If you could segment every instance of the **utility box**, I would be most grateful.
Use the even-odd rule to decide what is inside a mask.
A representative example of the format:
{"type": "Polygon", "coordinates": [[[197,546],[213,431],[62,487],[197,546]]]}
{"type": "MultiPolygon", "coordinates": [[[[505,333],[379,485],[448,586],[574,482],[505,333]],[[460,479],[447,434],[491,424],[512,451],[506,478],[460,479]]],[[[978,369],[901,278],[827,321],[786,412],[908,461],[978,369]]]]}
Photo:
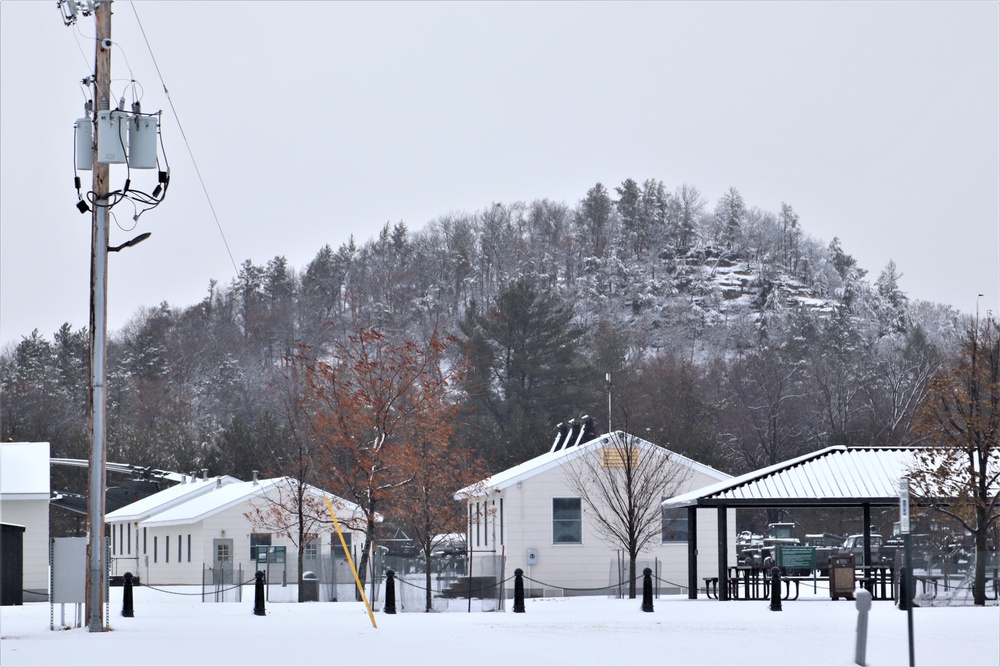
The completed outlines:
{"type": "Polygon", "coordinates": [[[829,562],[830,594],[832,599],[836,600],[842,597],[848,600],[854,600],[855,582],[855,563],[854,556],[850,554],[830,555],[829,562]]]}
{"type": "Polygon", "coordinates": [[[538,564],[539,554],[537,549],[529,548],[526,553],[526,560],[528,566],[538,564]]]}

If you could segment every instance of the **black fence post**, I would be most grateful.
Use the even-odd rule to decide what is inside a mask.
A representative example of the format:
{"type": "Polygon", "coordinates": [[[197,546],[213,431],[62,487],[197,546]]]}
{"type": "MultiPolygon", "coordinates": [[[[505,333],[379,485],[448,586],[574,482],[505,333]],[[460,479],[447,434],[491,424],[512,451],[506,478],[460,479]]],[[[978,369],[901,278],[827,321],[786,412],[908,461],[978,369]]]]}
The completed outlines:
{"type": "Polygon", "coordinates": [[[519,568],[515,569],[514,598],[513,613],[525,613],[524,596],[523,570],[519,568]]]}
{"type": "Polygon", "coordinates": [[[653,602],[652,581],[652,571],[649,567],[643,569],[643,594],[641,611],[646,612],[654,612],[653,602]]]}
{"type": "Polygon", "coordinates": [[[393,569],[388,569],[386,572],[386,587],[384,608],[383,611],[387,614],[396,614],[395,584],[394,579],[395,577],[393,569]]]}
{"type": "Polygon", "coordinates": [[[255,602],[253,611],[254,615],[262,616],[266,615],[265,606],[264,575],[263,571],[258,570],[255,575],[255,602]]]}
{"type": "Polygon", "coordinates": [[[122,616],[130,618],[134,617],[133,602],[133,584],[132,582],[133,576],[131,572],[126,572],[124,576],[123,601],[122,616]]]}
{"type": "Polygon", "coordinates": [[[781,592],[781,569],[775,566],[771,571],[770,611],[782,611],[781,592]]]}

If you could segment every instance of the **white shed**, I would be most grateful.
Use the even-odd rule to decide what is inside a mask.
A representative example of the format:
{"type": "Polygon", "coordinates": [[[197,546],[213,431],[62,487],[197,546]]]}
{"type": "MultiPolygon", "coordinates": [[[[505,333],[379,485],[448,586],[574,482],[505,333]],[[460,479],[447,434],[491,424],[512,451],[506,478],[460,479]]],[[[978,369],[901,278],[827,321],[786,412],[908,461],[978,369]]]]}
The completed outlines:
{"type": "MultiPolygon", "coordinates": [[[[493,554],[506,556],[505,574],[509,577],[518,568],[524,571],[526,596],[597,594],[605,593],[627,569],[627,557],[602,534],[591,511],[575,489],[570,478],[579,474],[578,458],[591,457],[602,466],[615,465],[608,453],[615,441],[627,439],[646,456],[662,460],[664,464],[685,467],[684,479],[671,493],[681,493],[729,479],[729,475],[631,435],[616,431],[575,446],[555,447],[551,451],[459,491],[455,497],[468,503],[468,541],[470,556],[493,554]]],[[[676,592],[688,583],[688,513],[665,510],[661,515],[661,537],[639,556],[638,571],[655,565],[661,592],[676,592]]],[[[698,567],[706,577],[715,575],[718,549],[713,531],[706,536],[707,526],[715,526],[718,516],[712,511],[699,512],[698,567]]],[[[735,537],[729,536],[728,551],[735,556],[735,537]]],[[[658,497],[652,501],[658,506],[664,498],[658,497]]]]}
{"type": "Polygon", "coordinates": [[[46,442],[32,443],[0,443],[0,519],[3,523],[20,525],[25,528],[23,536],[23,598],[25,602],[47,600],[49,588],[49,555],[50,444],[46,442]]]}
{"type": "MultiPolygon", "coordinates": [[[[108,516],[114,534],[114,526],[122,523],[133,526],[124,532],[137,534],[135,547],[141,559],[139,573],[142,581],[151,585],[201,585],[225,572],[227,577],[242,571],[244,583],[252,580],[253,574],[260,567],[257,551],[263,549],[286,554],[278,574],[291,582],[297,579],[295,542],[283,531],[256,527],[250,517],[259,509],[266,509],[282,495],[286,496],[297,483],[293,478],[279,477],[246,482],[230,481],[223,478],[209,480],[209,491],[185,496],[181,502],[161,506],[158,510],[143,517],[129,505],[108,516]]],[[[315,499],[329,498],[350,546],[351,525],[358,515],[357,506],[311,486],[306,491],[315,499]]],[[[316,528],[305,548],[307,558],[317,559],[340,544],[329,521],[316,528]]],[[[178,487],[173,487],[145,499],[149,501],[178,487]]]]}
{"type": "Polygon", "coordinates": [[[149,551],[148,529],[141,523],[150,517],[166,511],[213,490],[218,487],[241,482],[237,478],[226,476],[214,478],[199,478],[193,475],[189,478],[185,475],[182,482],[141,499],[106,515],[107,535],[110,544],[111,556],[110,567],[112,577],[122,576],[126,572],[131,572],[140,576],[146,570],[149,551]]]}

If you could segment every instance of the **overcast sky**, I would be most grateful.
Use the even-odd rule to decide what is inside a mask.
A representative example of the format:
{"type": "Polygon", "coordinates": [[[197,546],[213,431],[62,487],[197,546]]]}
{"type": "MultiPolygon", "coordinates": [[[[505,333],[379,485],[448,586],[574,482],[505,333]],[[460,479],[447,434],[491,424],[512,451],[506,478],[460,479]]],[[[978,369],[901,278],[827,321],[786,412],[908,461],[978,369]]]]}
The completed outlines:
{"type": "MultiPolygon", "coordinates": [[[[966,312],[1000,307],[1000,2],[753,2],[533,3],[117,2],[113,5],[113,95],[131,102],[130,79],[141,85],[143,111],[164,110],[163,138],[172,178],[166,203],[141,217],[135,230],[127,203],[114,208],[111,245],[151,231],[146,243],[109,256],[109,329],[119,331],[140,308],[165,301],[181,309],[205,297],[211,279],[228,286],[244,259],[260,265],[280,254],[301,271],[323,245],[370,239],[387,222],[403,221],[414,231],[440,215],[545,197],[574,206],[597,181],[612,189],[627,178],[662,180],[670,191],[685,182],[698,188],[711,204],[734,186],[749,205],[776,212],[785,201],[799,213],[804,232],[826,243],[836,236],[873,279],[893,259],[910,298],[946,303],[966,312]]],[[[0,344],[15,342],[35,328],[48,338],[65,321],[78,328],[88,325],[91,217],[77,212],[73,179],[73,127],[86,99],[80,83],[94,62],[93,18],[65,28],[53,1],[0,2],[0,344]]],[[[148,173],[133,174],[133,186],[151,189],[148,173]]],[[[113,166],[110,187],[121,188],[125,173],[113,166]]]]}

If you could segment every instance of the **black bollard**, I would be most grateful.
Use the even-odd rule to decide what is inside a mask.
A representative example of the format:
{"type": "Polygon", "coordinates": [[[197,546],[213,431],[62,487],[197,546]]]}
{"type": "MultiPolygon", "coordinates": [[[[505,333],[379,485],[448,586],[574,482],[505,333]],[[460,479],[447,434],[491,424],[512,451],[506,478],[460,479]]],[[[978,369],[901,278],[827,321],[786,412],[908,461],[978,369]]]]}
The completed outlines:
{"type": "Polygon", "coordinates": [[[392,569],[388,569],[386,573],[386,585],[385,602],[383,611],[387,614],[396,614],[395,586],[394,579],[394,573],[392,569]]]}
{"type": "Polygon", "coordinates": [[[514,598],[513,613],[525,613],[524,596],[523,570],[519,568],[515,569],[514,598]]]}
{"type": "Polygon", "coordinates": [[[262,571],[257,571],[255,575],[255,601],[253,613],[258,616],[262,616],[266,615],[265,609],[264,572],[262,571]]]}
{"type": "Polygon", "coordinates": [[[771,592],[770,611],[782,611],[781,592],[781,573],[780,568],[774,567],[771,571],[771,592]]]}
{"type": "Polygon", "coordinates": [[[652,570],[648,567],[643,569],[643,594],[641,611],[645,612],[653,612],[652,574],[652,570]]]}
{"type": "Polygon", "coordinates": [[[130,618],[134,617],[133,602],[133,584],[132,582],[133,576],[130,572],[126,572],[124,576],[123,601],[122,616],[130,618]]]}

